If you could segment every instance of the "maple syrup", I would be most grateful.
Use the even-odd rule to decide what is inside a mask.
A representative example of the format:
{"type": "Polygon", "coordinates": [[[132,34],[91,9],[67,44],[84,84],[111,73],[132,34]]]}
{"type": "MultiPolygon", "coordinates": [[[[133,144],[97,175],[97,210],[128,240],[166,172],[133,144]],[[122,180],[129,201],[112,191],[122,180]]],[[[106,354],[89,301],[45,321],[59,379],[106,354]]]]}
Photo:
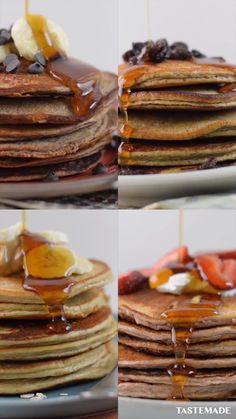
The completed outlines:
{"type": "Polygon", "coordinates": [[[95,108],[102,95],[101,94],[98,83],[98,77],[99,73],[95,68],[80,61],[66,57],[62,57],[58,50],[54,48],[48,31],[46,18],[42,15],[32,14],[29,13],[29,4],[27,0],[25,0],[25,16],[28,23],[31,28],[40,50],[47,60],[46,71],[51,77],[70,89],[72,93],[72,97],[71,101],[73,110],[75,115],[80,118],[84,117],[95,108]]]}
{"type": "Polygon", "coordinates": [[[64,304],[68,297],[70,290],[74,283],[70,275],[74,259],[71,251],[72,258],[67,261],[69,249],[53,244],[41,235],[32,233],[27,230],[26,221],[26,212],[22,211],[22,233],[20,236],[20,244],[24,259],[23,262],[25,275],[23,281],[23,289],[35,292],[42,298],[48,310],[51,319],[48,325],[50,331],[57,333],[71,330],[71,326],[66,318],[64,310],[64,304]],[[55,253],[60,248],[59,258],[57,261],[55,253]],[[66,258],[63,259],[63,252],[66,253],[66,258]],[[62,265],[58,272],[58,263],[62,265]],[[37,278],[35,275],[36,268],[37,278]],[[59,272],[60,277],[57,277],[59,272]]]}

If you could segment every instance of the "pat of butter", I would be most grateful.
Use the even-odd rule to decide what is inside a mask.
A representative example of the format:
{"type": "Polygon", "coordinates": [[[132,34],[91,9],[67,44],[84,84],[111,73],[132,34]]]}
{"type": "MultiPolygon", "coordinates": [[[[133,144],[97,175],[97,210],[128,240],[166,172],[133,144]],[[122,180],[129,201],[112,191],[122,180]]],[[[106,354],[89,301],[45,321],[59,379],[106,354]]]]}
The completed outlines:
{"type": "Polygon", "coordinates": [[[191,276],[187,273],[183,272],[185,273],[178,273],[171,276],[169,278],[167,282],[157,287],[158,292],[162,293],[166,293],[180,295],[185,287],[186,286],[188,285],[191,280],[191,276]]]}

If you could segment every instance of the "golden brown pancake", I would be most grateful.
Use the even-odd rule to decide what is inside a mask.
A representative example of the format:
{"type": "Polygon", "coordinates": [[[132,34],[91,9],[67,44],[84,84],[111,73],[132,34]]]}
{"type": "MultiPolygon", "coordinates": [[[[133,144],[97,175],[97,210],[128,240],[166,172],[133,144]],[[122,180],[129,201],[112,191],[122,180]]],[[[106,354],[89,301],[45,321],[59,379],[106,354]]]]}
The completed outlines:
{"type": "Polygon", "coordinates": [[[21,346],[23,349],[27,347],[38,346],[52,345],[70,342],[75,342],[81,339],[86,340],[89,336],[93,336],[105,329],[106,329],[114,325],[114,320],[109,306],[105,306],[83,318],[70,320],[71,331],[65,332],[64,328],[59,328],[55,331],[50,330],[48,320],[42,320],[32,321],[21,319],[21,317],[15,320],[1,320],[0,325],[0,347],[2,350],[7,347],[12,347],[13,349],[21,346]]]}
{"type": "MultiPolygon", "coordinates": [[[[83,318],[99,310],[99,309],[108,305],[108,297],[101,289],[93,288],[67,300],[64,305],[64,310],[66,318],[70,319],[75,318],[83,318]]],[[[47,306],[42,304],[12,303],[0,303],[0,319],[43,319],[51,317],[47,306]]]]}
{"type": "MultiPolygon", "coordinates": [[[[129,112],[129,126],[131,130],[131,138],[137,139],[148,140],[177,141],[192,140],[191,139],[230,136],[235,136],[236,132],[236,110],[231,111],[204,113],[206,112],[196,112],[192,113],[184,112],[172,112],[168,111],[166,112],[161,111],[157,112],[153,111],[141,112],[129,112]]],[[[120,129],[124,123],[124,118],[120,115],[119,122],[120,129]]]]}
{"type": "MultiPolygon", "coordinates": [[[[90,260],[93,264],[93,270],[89,273],[81,275],[76,274],[71,277],[73,281],[74,285],[70,289],[68,296],[70,298],[75,296],[83,292],[92,288],[96,287],[96,288],[104,286],[108,283],[111,282],[113,277],[110,268],[105,263],[94,260],[90,260]]],[[[22,281],[24,277],[22,273],[17,276],[13,277],[1,277],[0,284],[0,302],[19,303],[28,303],[44,304],[44,303],[41,297],[32,291],[26,290],[22,287],[22,281]]]]}
{"type": "Polygon", "coordinates": [[[167,60],[157,64],[153,64],[133,66],[126,64],[121,65],[119,73],[120,74],[119,81],[120,87],[129,88],[135,90],[165,87],[170,86],[177,86],[207,84],[232,83],[236,81],[236,74],[234,66],[230,66],[226,63],[211,65],[213,64],[204,64],[204,60],[187,61],[167,60]]]}
{"type": "MultiPolygon", "coordinates": [[[[150,353],[143,352],[135,350],[133,348],[119,344],[119,368],[128,368],[142,370],[147,370],[152,369],[161,368],[165,369],[175,364],[175,357],[167,356],[157,356],[150,353]]],[[[236,365],[236,357],[232,356],[228,357],[220,357],[208,358],[210,357],[202,358],[195,358],[186,356],[185,361],[186,366],[197,370],[200,369],[218,369],[231,368],[236,365]]]]}
{"type": "Polygon", "coordinates": [[[213,88],[209,87],[193,87],[185,86],[187,87],[169,88],[161,90],[144,90],[131,92],[128,103],[128,109],[141,109],[145,110],[149,109],[164,110],[185,110],[189,111],[194,110],[219,110],[232,109],[236,107],[236,92],[234,91],[225,93],[221,93],[217,87],[213,88]]]}
{"type": "MultiPolygon", "coordinates": [[[[161,317],[161,314],[167,310],[170,305],[177,302],[180,306],[183,302],[188,301],[188,296],[182,295],[178,296],[169,294],[161,294],[156,291],[149,288],[145,288],[132,294],[119,296],[119,315],[122,319],[156,330],[170,330],[170,326],[166,320],[161,317]]],[[[218,315],[202,319],[195,324],[195,329],[216,326],[234,325],[236,317],[236,296],[232,297],[222,297],[222,301],[219,307],[219,311],[218,315]]]]}
{"type": "MultiPolygon", "coordinates": [[[[57,376],[52,375],[45,378],[34,378],[20,379],[0,380],[0,394],[18,394],[34,392],[60,386],[64,384],[73,383],[100,378],[108,374],[115,368],[117,360],[117,351],[113,344],[106,344],[106,352],[103,357],[94,358],[94,363],[78,370],[77,364],[78,360],[74,361],[76,362],[73,366],[73,358],[67,358],[63,361],[62,361],[65,374],[57,376]],[[70,372],[71,368],[74,371],[70,372]]],[[[47,360],[45,363],[45,368],[47,368],[47,360]]]]}

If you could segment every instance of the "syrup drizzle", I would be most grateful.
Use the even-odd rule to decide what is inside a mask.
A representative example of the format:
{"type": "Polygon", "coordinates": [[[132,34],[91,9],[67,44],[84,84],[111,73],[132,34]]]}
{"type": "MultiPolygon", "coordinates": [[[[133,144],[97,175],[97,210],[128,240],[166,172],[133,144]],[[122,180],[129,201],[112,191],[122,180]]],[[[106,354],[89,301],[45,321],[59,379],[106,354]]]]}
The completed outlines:
{"type": "Polygon", "coordinates": [[[68,297],[69,292],[74,283],[70,276],[66,276],[69,272],[68,268],[65,272],[64,276],[60,278],[47,279],[31,277],[28,270],[29,264],[29,257],[30,253],[34,248],[34,256],[31,256],[30,264],[34,263],[37,264],[38,252],[45,245],[49,250],[55,246],[43,237],[37,234],[31,233],[27,230],[26,221],[26,215],[25,211],[22,213],[22,225],[23,227],[20,239],[24,260],[25,272],[25,276],[23,280],[23,288],[26,290],[35,292],[42,298],[48,310],[50,320],[48,324],[48,328],[51,332],[58,333],[72,330],[69,322],[67,321],[64,309],[64,304],[68,297]]]}
{"type": "Polygon", "coordinates": [[[70,89],[72,96],[71,102],[74,113],[78,118],[83,118],[94,109],[101,98],[101,93],[98,86],[98,71],[93,67],[85,64],[80,61],[66,58],[61,56],[60,52],[54,48],[48,31],[46,18],[41,15],[29,14],[29,0],[25,0],[25,13],[26,19],[31,28],[37,43],[42,54],[46,57],[47,61],[46,71],[51,77],[70,89]],[[84,77],[80,77],[82,73],[84,77]],[[85,81],[83,79],[86,74],[85,81]]]}
{"type": "Polygon", "coordinates": [[[186,365],[186,355],[193,331],[196,323],[206,318],[218,315],[218,308],[220,304],[220,296],[199,295],[192,298],[193,299],[188,298],[183,302],[177,303],[164,312],[160,315],[167,320],[171,327],[171,336],[175,357],[175,363],[168,368],[167,372],[171,380],[172,386],[172,393],[169,398],[176,400],[186,400],[184,390],[188,377],[194,375],[195,371],[186,365]]]}

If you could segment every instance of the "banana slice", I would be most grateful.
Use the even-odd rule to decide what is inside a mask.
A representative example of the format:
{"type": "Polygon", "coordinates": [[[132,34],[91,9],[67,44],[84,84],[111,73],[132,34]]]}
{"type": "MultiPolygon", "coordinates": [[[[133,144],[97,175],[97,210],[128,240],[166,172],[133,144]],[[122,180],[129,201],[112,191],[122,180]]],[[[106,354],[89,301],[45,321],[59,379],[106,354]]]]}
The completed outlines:
{"type": "Polygon", "coordinates": [[[54,246],[46,244],[34,248],[26,254],[25,259],[25,269],[27,274],[33,277],[38,278],[47,279],[62,278],[70,275],[74,270],[75,261],[74,254],[71,250],[63,246],[58,245],[54,246]]]}
{"type": "MultiPolygon", "coordinates": [[[[40,51],[40,47],[37,42],[33,34],[32,30],[25,17],[22,17],[16,21],[12,28],[11,34],[14,41],[16,47],[20,55],[21,56],[30,61],[34,61],[35,54],[43,51],[40,51]]],[[[58,25],[54,22],[50,20],[46,20],[48,33],[51,40],[52,46],[62,55],[67,55],[69,48],[69,41],[67,36],[63,29],[58,25]]]]}
{"type": "Polygon", "coordinates": [[[3,62],[8,54],[11,52],[10,47],[7,43],[6,45],[1,45],[0,48],[0,63],[4,63],[3,62]]]}
{"type": "Polygon", "coordinates": [[[93,268],[93,264],[87,259],[83,257],[79,256],[78,256],[75,254],[76,263],[74,268],[73,271],[74,274],[80,274],[82,275],[91,272],[93,268]]]}

